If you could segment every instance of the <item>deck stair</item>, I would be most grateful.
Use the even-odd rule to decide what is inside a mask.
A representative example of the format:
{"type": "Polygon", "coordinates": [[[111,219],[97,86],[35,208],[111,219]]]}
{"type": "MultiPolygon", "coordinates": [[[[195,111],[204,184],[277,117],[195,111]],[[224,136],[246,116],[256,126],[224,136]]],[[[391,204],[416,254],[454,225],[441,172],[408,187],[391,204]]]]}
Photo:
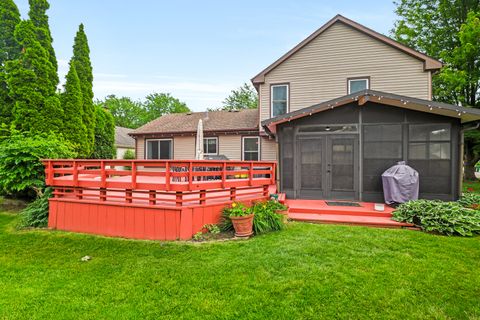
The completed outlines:
{"type": "Polygon", "coordinates": [[[358,202],[359,206],[331,206],[322,200],[287,200],[285,201],[289,208],[289,217],[291,220],[315,223],[338,224],[344,224],[388,228],[407,228],[416,229],[413,224],[398,222],[391,219],[392,213],[394,209],[386,205],[385,210],[381,212],[374,210],[374,203],[358,202]]]}

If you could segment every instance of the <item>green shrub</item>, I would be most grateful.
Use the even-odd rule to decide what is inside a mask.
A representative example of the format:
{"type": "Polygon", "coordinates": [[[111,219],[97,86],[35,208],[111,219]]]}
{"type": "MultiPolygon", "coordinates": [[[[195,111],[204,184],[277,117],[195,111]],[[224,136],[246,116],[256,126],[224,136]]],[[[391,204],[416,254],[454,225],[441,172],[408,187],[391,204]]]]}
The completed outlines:
{"type": "Polygon", "coordinates": [[[480,212],[472,209],[466,208],[459,202],[449,202],[422,200],[417,200],[401,204],[393,213],[393,219],[397,221],[403,221],[417,224],[424,230],[428,232],[435,232],[446,235],[452,235],[471,236],[476,233],[480,233],[480,212]]]}
{"type": "Polygon", "coordinates": [[[3,139],[0,144],[0,188],[3,193],[9,196],[35,198],[38,193],[42,191],[45,185],[44,166],[40,160],[42,159],[71,158],[75,157],[70,144],[52,134],[36,135],[12,131],[11,134],[3,139]]]}
{"type": "Polygon", "coordinates": [[[479,207],[480,205],[480,194],[478,193],[466,192],[468,193],[464,193],[460,199],[457,201],[463,206],[469,208],[480,209],[479,207]]]}
{"type": "Polygon", "coordinates": [[[283,210],[287,208],[275,200],[269,200],[271,201],[259,202],[255,203],[252,208],[253,213],[255,214],[253,223],[253,227],[255,234],[260,234],[280,230],[284,228],[284,224],[283,215],[277,213],[277,210],[283,210]]]}
{"type": "Polygon", "coordinates": [[[52,188],[47,188],[37,199],[29,204],[21,213],[21,218],[20,227],[24,228],[27,227],[46,227],[48,223],[49,204],[48,200],[52,195],[52,188]]]}
{"type": "Polygon", "coordinates": [[[135,152],[133,150],[129,149],[127,150],[126,150],[123,156],[123,159],[126,160],[132,160],[136,159],[135,152]]]}

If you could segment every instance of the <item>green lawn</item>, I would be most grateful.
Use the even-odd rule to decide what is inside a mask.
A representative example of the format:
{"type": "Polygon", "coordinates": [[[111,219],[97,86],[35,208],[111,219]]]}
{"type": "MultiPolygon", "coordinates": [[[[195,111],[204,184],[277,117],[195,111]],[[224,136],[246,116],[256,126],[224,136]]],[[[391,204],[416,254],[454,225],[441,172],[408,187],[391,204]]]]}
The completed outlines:
{"type": "Polygon", "coordinates": [[[196,319],[323,319],[341,318],[362,319],[414,318],[419,319],[480,319],[480,238],[443,237],[407,230],[390,230],[355,227],[291,223],[285,231],[256,237],[252,240],[202,244],[182,243],[166,243],[113,239],[60,232],[42,231],[16,231],[14,227],[17,218],[10,214],[0,214],[0,319],[102,319],[143,318],[196,319]],[[80,258],[86,255],[94,257],[90,262],[81,262],[80,258]]]}

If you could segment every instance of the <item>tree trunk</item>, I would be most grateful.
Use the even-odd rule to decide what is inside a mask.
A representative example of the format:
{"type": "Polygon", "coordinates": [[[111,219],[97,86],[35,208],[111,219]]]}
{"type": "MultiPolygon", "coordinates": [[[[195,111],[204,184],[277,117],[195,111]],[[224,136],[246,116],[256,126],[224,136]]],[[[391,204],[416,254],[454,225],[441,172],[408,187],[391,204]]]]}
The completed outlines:
{"type": "Polygon", "coordinates": [[[471,149],[473,149],[472,145],[466,141],[464,145],[465,150],[464,151],[464,180],[467,181],[474,181],[476,180],[475,173],[475,166],[478,161],[479,161],[479,157],[475,155],[475,152],[471,149]]]}
{"type": "Polygon", "coordinates": [[[467,181],[472,181],[476,180],[475,173],[475,165],[473,164],[469,164],[465,163],[464,168],[464,180],[467,181]]]}

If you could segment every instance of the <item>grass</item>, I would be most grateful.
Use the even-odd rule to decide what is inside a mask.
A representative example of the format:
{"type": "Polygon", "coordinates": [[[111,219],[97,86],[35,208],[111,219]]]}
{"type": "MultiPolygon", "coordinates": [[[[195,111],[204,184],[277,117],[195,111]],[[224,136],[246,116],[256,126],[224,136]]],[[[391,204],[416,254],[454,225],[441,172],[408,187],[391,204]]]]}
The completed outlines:
{"type": "Polygon", "coordinates": [[[14,227],[19,217],[12,214],[0,214],[0,319],[129,319],[238,319],[328,319],[335,318],[380,319],[406,318],[415,319],[480,319],[480,238],[441,237],[408,230],[393,230],[356,227],[291,223],[285,231],[259,236],[251,240],[201,244],[185,243],[165,243],[116,239],[42,230],[28,231],[16,231],[14,227]],[[81,262],[80,258],[86,255],[94,257],[90,262],[81,262]]]}

